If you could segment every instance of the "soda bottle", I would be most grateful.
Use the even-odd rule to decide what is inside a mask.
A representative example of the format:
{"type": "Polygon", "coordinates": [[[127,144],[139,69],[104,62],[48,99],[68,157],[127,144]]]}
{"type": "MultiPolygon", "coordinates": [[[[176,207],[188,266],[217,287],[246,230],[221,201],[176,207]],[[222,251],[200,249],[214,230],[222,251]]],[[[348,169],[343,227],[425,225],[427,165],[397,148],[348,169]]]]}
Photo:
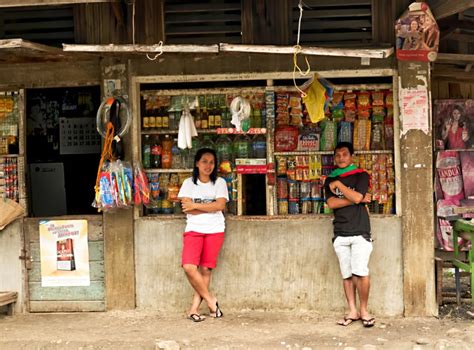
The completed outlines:
{"type": "Polygon", "coordinates": [[[218,159],[218,163],[220,164],[222,162],[226,160],[231,160],[232,158],[232,142],[228,136],[226,135],[220,135],[216,141],[216,151],[218,159]]]}
{"type": "Polygon", "coordinates": [[[244,135],[239,135],[235,138],[234,143],[234,149],[235,157],[238,158],[248,158],[250,154],[249,140],[248,136],[244,135]]]}
{"type": "Polygon", "coordinates": [[[215,145],[210,135],[205,135],[202,141],[201,148],[206,148],[215,149],[215,145]]]}
{"type": "Polygon", "coordinates": [[[254,117],[253,122],[253,128],[261,128],[262,126],[262,114],[260,109],[257,105],[253,112],[254,117]]]}
{"type": "Polygon", "coordinates": [[[173,139],[169,136],[171,135],[165,135],[165,136],[162,142],[162,150],[161,161],[161,165],[163,169],[170,169],[172,166],[172,155],[173,139]]]}
{"type": "Polygon", "coordinates": [[[208,119],[208,112],[206,107],[204,107],[201,113],[201,119],[200,117],[201,123],[201,128],[203,129],[207,129],[209,128],[208,119]]]}
{"type": "Polygon", "coordinates": [[[201,112],[200,107],[197,107],[196,110],[194,118],[194,121],[196,129],[201,129],[201,112]]]}
{"type": "Polygon", "coordinates": [[[142,159],[143,167],[146,168],[146,169],[151,167],[151,142],[150,135],[145,135],[143,143],[142,159]]]}
{"type": "Polygon", "coordinates": [[[161,166],[161,160],[162,148],[158,135],[156,135],[153,140],[153,142],[151,148],[151,167],[154,168],[160,168],[161,166]]]}
{"type": "Polygon", "coordinates": [[[171,151],[172,155],[172,163],[174,168],[179,169],[184,167],[183,165],[183,161],[182,156],[180,150],[177,145],[177,140],[175,137],[171,151]]]}
{"type": "Polygon", "coordinates": [[[266,158],[266,138],[264,135],[260,134],[261,135],[255,135],[252,141],[252,154],[253,158],[266,158]]]}

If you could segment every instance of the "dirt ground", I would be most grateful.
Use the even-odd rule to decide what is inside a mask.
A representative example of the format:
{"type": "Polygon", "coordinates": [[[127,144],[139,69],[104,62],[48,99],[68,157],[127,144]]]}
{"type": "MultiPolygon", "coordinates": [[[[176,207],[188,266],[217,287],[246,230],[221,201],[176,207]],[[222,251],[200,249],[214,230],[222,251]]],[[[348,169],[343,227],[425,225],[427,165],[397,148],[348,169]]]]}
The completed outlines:
{"type": "Polygon", "coordinates": [[[253,349],[343,349],[347,350],[362,349],[474,349],[474,309],[468,304],[460,309],[452,305],[445,308],[445,316],[422,318],[377,318],[377,325],[372,328],[363,328],[362,323],[357,322],[347,327],[338,326],[334,323],[340,315],[320,315],[314,312],[294,313],[280,313],[244,310],[240,311],[224,310],[225,316],[221,319],[208,319],[198,324],[186,319],[183,314],[164,314],[148,311],[118,311],[102,313],[38,314],[15,315],[11,317],[0,315],[0,349],[160,349],[253,349]]]}

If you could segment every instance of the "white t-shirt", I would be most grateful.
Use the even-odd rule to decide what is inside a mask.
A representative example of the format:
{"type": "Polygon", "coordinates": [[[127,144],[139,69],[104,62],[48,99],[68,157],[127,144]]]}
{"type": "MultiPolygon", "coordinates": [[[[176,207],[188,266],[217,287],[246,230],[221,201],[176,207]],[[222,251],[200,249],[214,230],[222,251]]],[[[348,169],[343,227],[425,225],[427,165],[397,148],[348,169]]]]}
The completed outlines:
{"type": "MultiPolygon", "coordinates": [[[[213,202],[218,198],[225,198],[228,202],[228,192],[227,185],[224,179],[218,177],[214,185],[210,180],[208,183],[203,183],[197,179],[197,185],[193,183],[192,178],[188,178],[183,182],[178,195],[179,198],[192,198],[194,203],[208,203],[213,202]]],[[[193,231],[201,233],[215,233],[224,232],[225,228],[225,220],[222,211],[215,212],[204,213],[196,215],[187,214],[187,224],[185,230],[185,232],[193,231]]]]}

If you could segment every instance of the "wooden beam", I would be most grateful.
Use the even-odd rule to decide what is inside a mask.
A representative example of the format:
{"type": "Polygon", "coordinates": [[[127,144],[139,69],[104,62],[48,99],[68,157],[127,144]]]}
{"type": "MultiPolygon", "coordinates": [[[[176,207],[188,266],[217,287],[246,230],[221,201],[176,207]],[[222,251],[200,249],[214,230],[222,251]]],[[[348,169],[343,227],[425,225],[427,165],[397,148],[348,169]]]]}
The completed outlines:
{"type": "Polygon", "coordinates": [[[85,45],[63,44],[63,50],[66,52],[80,52],[103,53],[161,53],[159,52],[168,53],[219,53],[219,45],[158,45],[160,44],[152,45],[116,45],[112,44],[106,45],[85,45]]]}
{"type": "Polygon", "coordinates": [[[462,54],[442,53],[438,53],[437,56],[436,62],[443,63],[449,63],[454,62],[454,64],[459,63],[464,63],[468,62],[469,63],[473,63],[474,61],[474,54],[462,54]]]}
{"type": "Polygon", "coordinates": [[[24,0],[20,1],[16,0],[2,0],[0,3],[0,8],[5,7],[41,6],[50,5],[58,5],[73,4],[96,3],[107,3],[118,2],[121,0],[24,0]]]}
{"type": "Polygon", "coordinates": [[[474,0],[457,0],[455,1],[441,1],[435,6],[431,7],[432,12],[437,20],[459,13],[464,11],[470,8],[474,7],[474,0]]]}
{"type": "MultiPolygon", "coordinates": [[[[393,47],[376,49],[339,49],[333,48],[311,47],[303,47],[299,53],[306,55],[328,56],[351,57],[386,58],[392,55],[394,51],[393,47]]],[[[263,53],[270,54],[293,54],[295,50],[293,46],[254,45],[226,44],[219,44],[220,51],[227,52],[263,53]]]]}

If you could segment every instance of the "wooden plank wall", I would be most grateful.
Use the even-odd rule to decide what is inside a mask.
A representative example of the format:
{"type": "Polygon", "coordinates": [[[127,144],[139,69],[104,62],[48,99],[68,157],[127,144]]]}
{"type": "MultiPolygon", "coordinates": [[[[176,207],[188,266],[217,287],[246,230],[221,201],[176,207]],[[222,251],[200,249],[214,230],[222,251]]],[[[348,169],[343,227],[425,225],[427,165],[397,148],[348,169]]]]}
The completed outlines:
{"type": "Polygon", "coordinates": [[[34,218],[25,219],[24,223],[25,237],[28,246],[27,249],[32,260],[28,270],[28,278],[29,312],[67,312],[90,311],[105,311],[105,283],[104,260],[104,240],[102,216],[90,216],[82,217],[77,219],[86,219],[88,223],[89,255],[90,267],[90,286],[84,287],[41,287],[41,267],[39,233],[39,221],[42,219],[34,218]]]}
{"type": "Polygon", "coordinates": [[[446,79],[433,79],[431,83],[431,87],[432,97],[433,100],[440,99],[474,99],[474,80],[470,81],[458,81],[446,79]]]}
{"type": "Polygon", "coordinates": [[[122,8],[118,8],[109,3],[94,3],[92,4],[83,4],[74,6],[74,32],[76,44],[120,44],[131,43],[128,27],[131,33],[131,26],[127,25],[122,8]],[[118,16],[115,14],[119,11],[118,16]]]}
{"type": "Polygon", "coordinates": [[[0,10],[0,39],[21,38],[31,41],[48,45],[59,46],[63,43],[74,43],[73,14],[73,10],[72,6],[49,6],[47,7],[24,7],[8,8],[0,10]]]}

